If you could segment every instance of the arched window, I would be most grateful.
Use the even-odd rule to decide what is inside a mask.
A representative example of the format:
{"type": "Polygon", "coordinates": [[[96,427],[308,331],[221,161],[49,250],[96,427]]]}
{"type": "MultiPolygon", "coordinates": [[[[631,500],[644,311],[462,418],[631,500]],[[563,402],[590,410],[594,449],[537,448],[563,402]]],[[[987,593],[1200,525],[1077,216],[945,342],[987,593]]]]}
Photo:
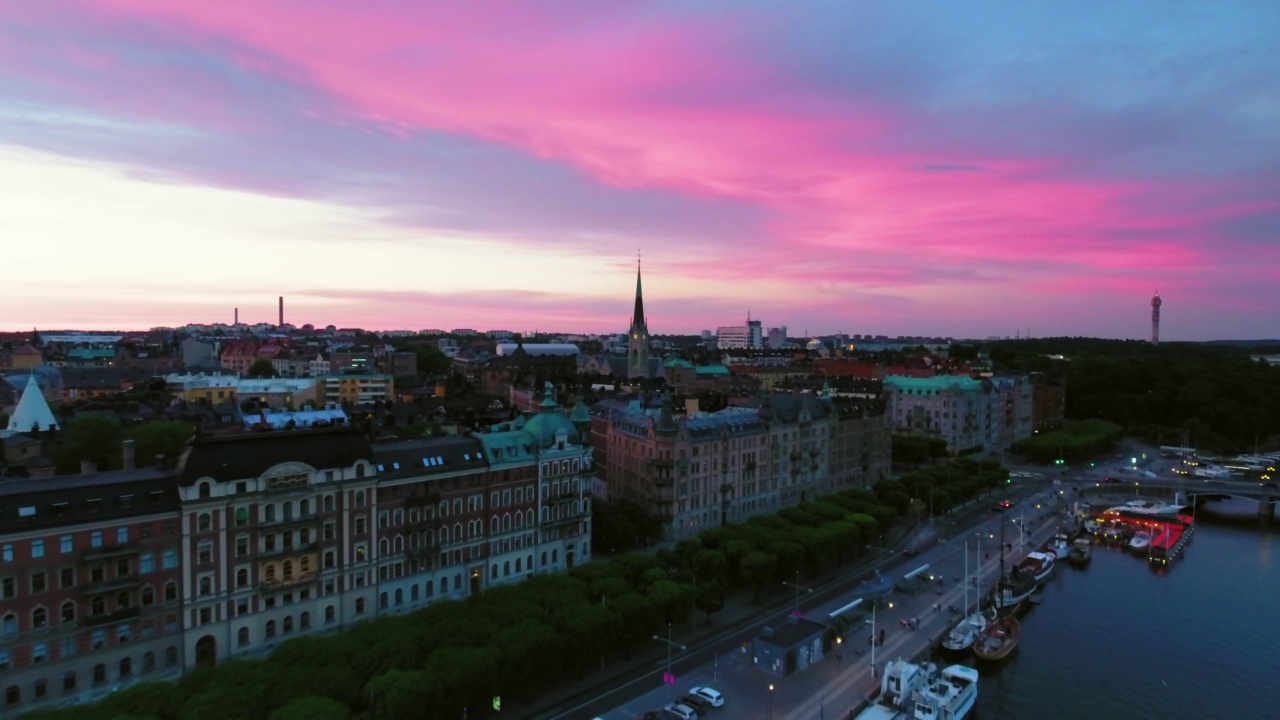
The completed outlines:
{"type": "Polygon", "coordinates": [[[553,564],[558,563],[558,549],[553,549],[551,552],[551,560],[553,564]]]}
{"type": "Polygon", "coordinates": [[[428,580],[425,585],[425,595],[428,597],[432,597],[434,594],[434,584],[432,580],[428,580]]]}
{"type": "Polygon", "coordinates": [[[448,501],[441,501],[439,505],[439,516],[442,518],[448,516],[449,505],[448,501]]]}
{"type": "Polygon", "coordinates": [[[291,501],[286,501],[283,505],[283,520],[288,521],[293,519],[293,506],[291,501]]]}
{"type": "Polygon", "coordinates": [[[202,596],[212,594],[212,578],[207,576],[205,577],[201,577],[199,581],[199,594],[202,596]]]}
{"type": "Polygon", "coordinates": [[[547,555],[546,551],[543,551],[540,556],[541,566],[545,567],[547,564],[547,555]]]}
{"type": "Polygon", "coordinates": [[[395,603],[397,606],[403,604],[403,589],[396,589],[394,597],[395,599],[395,603]]]}
{"type": "Polygon", "coordinates": [[[293,632],[293,616],[286,616],[283,620],[283,632],[286,634],[293,632]]]}
{"type": "MultiPolygon", "coordinates": [[[[358,463],[356,466],[356,477],[361,478],[365,477],[366,469],[362,463],[358,463]]],[[[362,503],[357,505],[362,507],[362,503]]],[[[361,495],[362,498],[362,492],[361,495]]]]}
{"type": "Polygon", "coordinates": [[[491,566],[491,579],[498,580],[499,573],[499,569],[495,562],[495,564],[491,566]]]}
{"type": "Polygon", "coordinates": [[[495,516],[491,518],[490,525],[490,534],[496,534],[499,532],[500,526],[498,517],[495,516]]]}
{"type": "Polygon", "coordinates": [[[509,577],[511,568],[510,561],[504,561],[503,570],[503,577],[509,577]]]}
{"type": "Polygon", "coordinates": [[[522,512],[517,511],[515,518],[515,524],[516,528],[523,528],[525,523],[524,522],[524,516],[522,512]]]}
{"type": "Polygon", "coordinates": [[[411,586],[411,601],[418,601],[420,598],[420,590],[419,586],[415,584],[411,586]]]}
{"type": "Polygon", "coordinates": [[[42,607],[38,607],[32,611],[32,626],[34,629],[38,629],[46,627],[48,623],[48,613],[46,609],[42,607]]]}
{"type": "Polygon", "coordinates": [[[355,610],[356,614],[363,614],[365,611],[365,598],[357,598],[355,604],[355,610]]]}
{"type": "MultiPolygon", "coordinates": [[[[355,505],[357,508],[361,508],[365,506],[365,494],[364,490],[357,490],[354,495],[355,499],[355,505]]],[[[363,464],[358,467],[358,474],[363,473],[363,464]]]]}
{"type": "Polygon", "coordinates": [[[250,641],[250,631],[248,627],[243,627],[238,630],[237,637],[238,646],[243,647],[249,645],[250,641]]]}
{"type": "Polygon", "coordinates": [[[502,528],[504,531],[508,531],[512,529],[512,519],[511,514],[507,513],[503,515],[502,524],[502,528]]]}
{"type": "Polygon", "coordinates": [[[333,551],[326,551],[324,558],[324,569],[333,569],[335,566],[335,555],[333,551]]]}
{"type": "Polygon", "coordinates": [[[239,568],[236,573],[236,583],[237,587],[246,587],[249,583],[249,574],[247,568],[239,568]]]}
{"type": "Polygon", "coordinates": [[[397,535],[394,540],[393,544],[394,550],[397,554],[403,552],[404,548],[404,539],[402,535],[397,535]]]}
{"type": "Polygon", "coordinates": [[[149,585],[142,587],[141,594],[141,604],[144,606],[149,606],[155,604],[155,592],[153,587],[149,585]]]}
{"type": "Polygon", "coordinates": [[[526,567],[529,572],[533,572],[534,568],[534,558],[532,554],[528,554],[526,561],[526,567]]]}
{"type": "Polygon", "coordinates": [[[310,625],[310,612],[305,611],[300,614],[299,621],[299,625],[300,629],[304,630],[309,629],[310,625]]]}
{"type": "Polygon", "coordinates": [[[521,558],[517,558],[515,562],[515,571],[518,575],[522,570],[522,562],[521,558]]]}
{"type": "Polygon", "coordinates": [[[155,653],[152,651],[146,651],[143,656],[143,662],[142,671],[146,672],[154,670],[156,664],[155,657],[155,653]]]}
{"type": "Polygon", "coordinates": [[[172,645],[167,647],[165,652],[166,662],[166,666],[173,666],[178,663],[179,655],[177,645],[172,645]]]}
{"type": "Polygon", "coordinates": [[[332,494],[324,495],[323,506],[325,512],[334,512],[334,497],[332,494]]]}
{"type": "Polygon", "coordinates": [[[454,527],[454,539],[460,540],[464,538],[463,531],[463,527],[460,523],[456,523],[454,527]]]}
{"type": "Polygon", "coordinates": [[[211,514],[206,512],[198,514],[198,519],[197,528],[198,532],[208,532],[211,528],[211,514]]]}
{"type": "Polygon", "coordinates": [[[526,525],[531,527],[535,524],[535,519],[534,510],[531,508],[526,511],[526,525]]]}
{"type": "Polygon", "coordinates": [[[380,540],[378,545],[379,549],[379,553],[380,557],[384,557],[390,554],[389,550],[390,548],[389,540],[385,537],[380,540]]]}
{"type": "Polygon", "coordinates": [[[309,499],[302,499],[299,504],[299,515],[304,518],[310,514],[310,503],[309,499]]]}
{"type": "Polygon", "coordinates": [[[199,486],[199,499],[209,499],[211,496],[211,483],[207,482],[201,482],[199,486]]]}
{"type": "Polygon", "coordinates": [[[5,636],[13,635],[17,633],[17,616],[11,612],[4,615],[3,620],[3,632],[5,636]]]}
{"type": "Polygon", "coordinates": [[[444,545],[449,542],[449,530],[447,526],[440,529],[440,544],[444,545]]]}
{"type": "Polygon", "coordinates": [[[379,604],[380,608],[384,609],[388,607],[388,593],[382,592],[379,598],[379,604]]]}
{"type": "Polygon", "coordinates": [[[325,607],[325,622],[326,624],[334,622],[336,614],[335,608],[332,604],[325,607]]]}
{"type": "Polygon", "coordinates": [[[440,592],[443,594],[448,592],[448,577],[446,576],[440,579],[440,592]]]}
{"type": "Polygon", "coordinates": [[[93,683],[96,685],[106,682],[106,666],[102,663],[94,665],[93,672],[93,683]]]}
{"type": "Polygon", "coordinates": [[[276,622],[273,620],[271,620],[266,623],[265,630],[265,636],[268,638],[274,638],[276,635],[276,622]]]}
{"type": "Polygon", "coordinates": [[[128,677],[132,674],[131,662],[131,658],[126,657],[119,660],[119,677],[123,678],[128,677]]]}
{"type": "Polygon", "coordinates": [[[264,522],[275,522],[275,508],[274,504],[266,504],[264,508],[264,522]]]}
{"type": "Polygon", "coordinates": [[[76,617],[76,604],[72,601],[68,600],[62,604],[60,615],[62,624],[63,623],[73,622],[76,617]]]}
{"type": "Polygon", "coordinates": [[[164,598],[166,602],[174,601],[177,600],[177,586],[175,582],[171,581],[164,586],[164,598]]]}

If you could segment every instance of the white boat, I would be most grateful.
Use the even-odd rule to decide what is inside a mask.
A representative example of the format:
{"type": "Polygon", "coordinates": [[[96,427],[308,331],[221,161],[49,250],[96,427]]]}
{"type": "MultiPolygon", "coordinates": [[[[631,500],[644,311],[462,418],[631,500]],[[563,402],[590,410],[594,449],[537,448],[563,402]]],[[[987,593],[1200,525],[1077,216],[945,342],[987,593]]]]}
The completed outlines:
{"type": "Polygon", "coordinates": [[[1030,576],[1036,584],[1045,580],[1052,572],[1056,564],[1057,554],[1045,552],[1031,552],[1024,559],[1015,566],[1015,574],[1019,576],[1030,576]]]}
{"type": "Polygon", "coordinates": [[[1065,536],[1056,536],[1046,544],[1045,552],[1053,554],[1058,561],[1065,560],[1070,550],[1070,545],[1065,536]]]}
{"type": "Polygon", "coordinates": [[[1138,531],[1133,536],[1129,543],[1129,549],[1134,552],[1146,552],[1151,545],[1152,535],[1146,531],[1138,531]]]}
{"type": "Polygon", "coordinates": [[[972,647],[974,642],[988,626],[991,621],[989,615],[981,612],[975,612],[961,620],[948,634],[941,642],[942,649],[954,653],[968,652],[972,647]]]}
{"type": "Polygon", "coordinates": [[[972,668],[960,665],[950,665],[939,673],[936,666],[927,662],[918,664],[897,660],[887,662],[881,675],[881,689],[873,703],[856,716],[856,720],[963,720],[976,704],[978,672],[972,668]]]}

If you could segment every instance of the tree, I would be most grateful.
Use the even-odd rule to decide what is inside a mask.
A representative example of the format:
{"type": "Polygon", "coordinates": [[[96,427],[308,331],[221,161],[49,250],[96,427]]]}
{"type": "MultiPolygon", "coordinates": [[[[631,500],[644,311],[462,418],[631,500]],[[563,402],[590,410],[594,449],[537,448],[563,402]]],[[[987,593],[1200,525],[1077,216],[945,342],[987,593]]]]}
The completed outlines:
{"type": "Polygon", "coordinates": [[[452,360],[444,353],[436,347],[424,346],[416,349],[418,373],[429,376],[444,375],[452,370],[452,360]]]}
{"type": "Polygon", "coordinates": [[[135,453],[140,466],[148,466],[161,454],[167,459],[174,459],[181,455],[193,433],[193,426],[188,422],[156,420],[145,423],[128,431],[125,436],[135,442],[135,453]]]}
{"type": "Polygon", "coordinates": [[[54,451],[55,469],[60,474],[71,474],[80,471],[81,463],[86,461],[95,463],[99,470],[110,470],[120,468],[122,461],[122,442],[123,434],[119,423],[113,419],[102,415],[84,415],[73,420],[65,426],[62,442],[54,451]]]}
{"type": "Polygon", "coordinates": [[[744,577],[754,590],[753,602],[757,603],[761,602],[761,592],[773,579],[777,562],[777,558],[772,554],[760,551],[753,551],[745,556],[741,562],[741,571],[744,577]]]}
{"type": "Polygon", "coordinates": [[[698,584],[695,603],[698,610],[706,613],[706,626],[711,626],[712,615],[722,609],[725,604],[725,592],[722,584],[718,579],[698,584]]]}
{"type": "Polygon", "coordinates": [[[303,695],[293,699],[286,705],[275,710],[268,716],[268,720],[347,720],[352,715],[347,707],[333,699],[312,695],[303,695]]]}
{"type": "Polygon", "coordinates": [[[249,378],[277,378],[279,375],[271,361],[266,358],[259,358],[250,365],[245,375],[249,378]]]}

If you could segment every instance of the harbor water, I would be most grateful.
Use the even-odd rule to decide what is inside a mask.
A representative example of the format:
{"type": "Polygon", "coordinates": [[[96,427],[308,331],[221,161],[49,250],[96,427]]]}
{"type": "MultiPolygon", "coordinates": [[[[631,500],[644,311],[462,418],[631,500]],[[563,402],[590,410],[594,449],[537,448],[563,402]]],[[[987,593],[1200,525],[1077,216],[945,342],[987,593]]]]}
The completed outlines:
{"type": "Polygon", "coordinates": [[[1082,570],[1063,562],[1044,587],[1045,601],[1022,615],[1021,643],[1012,655],[999,663],[977,663],[981,678],[975,717],[984,720],[1153,718],[1280,718],[1280,692],[1276,685],[1280,647],[1280,561],[1275,524],[1252,516],[1257,505],[1241,501],[1220,504],[1213,513],[1201,513],[1194,538],[1167,570],[1151,570],[1146,560],[1121,548],[1095,547],[1091,564],[1082,570]]]}

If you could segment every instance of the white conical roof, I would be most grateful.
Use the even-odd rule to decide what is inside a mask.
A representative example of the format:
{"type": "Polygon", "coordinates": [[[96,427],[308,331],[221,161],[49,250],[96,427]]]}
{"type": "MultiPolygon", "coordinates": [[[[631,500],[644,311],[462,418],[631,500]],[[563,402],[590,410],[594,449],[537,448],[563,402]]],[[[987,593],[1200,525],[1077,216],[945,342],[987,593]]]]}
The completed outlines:
{"type": "Polygon", "coordinates": [[[33,373],[32,374],[9,421],[8,429],[17,432],[30,432],[34,429],[45,430],[53,428],[61,428],[43,395],[33,373]]]}

